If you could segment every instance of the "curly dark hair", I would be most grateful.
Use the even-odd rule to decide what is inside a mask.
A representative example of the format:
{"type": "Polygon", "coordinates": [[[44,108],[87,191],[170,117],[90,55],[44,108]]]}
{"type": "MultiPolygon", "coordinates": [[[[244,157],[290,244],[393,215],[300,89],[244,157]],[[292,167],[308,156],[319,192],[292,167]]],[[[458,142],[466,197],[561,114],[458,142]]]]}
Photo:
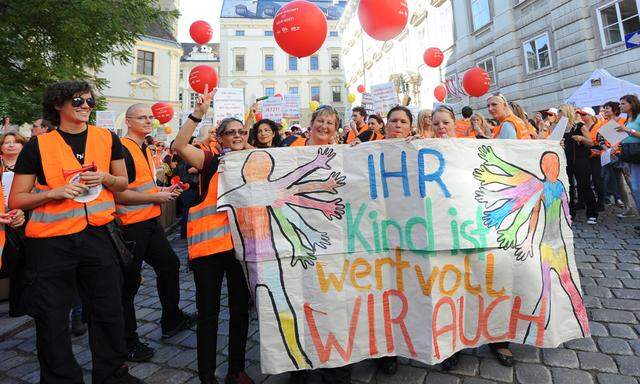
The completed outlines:
{"type": "Polygon", "coordinates": [[[258,129],[260,125],[265,124],[269,125],[274,134],[274,137],[271,144],[271,147],[278,147],[280,143],[281,139],[279,132],[279,128],[277,124],[273,121],[269,119],[261,119],[253,125],[250,131],[249,136],[248,142],[253,146],[259,148],[265,148],[266,146],[260,143],[257,137],[258,135],[258,129]]]}
{"type": "Polygon", "coordinates": [[[43,119],[47,120],[55,126],[59,126],[60,122],[60,116],[56,107],[61,107],[64,103],[81,94],[90,93],[95,99],[95,95],[91,86],[87,81],[62,81],[48,85],[43,95],[42,104],[43,111],[42,115],[43,119]]]}

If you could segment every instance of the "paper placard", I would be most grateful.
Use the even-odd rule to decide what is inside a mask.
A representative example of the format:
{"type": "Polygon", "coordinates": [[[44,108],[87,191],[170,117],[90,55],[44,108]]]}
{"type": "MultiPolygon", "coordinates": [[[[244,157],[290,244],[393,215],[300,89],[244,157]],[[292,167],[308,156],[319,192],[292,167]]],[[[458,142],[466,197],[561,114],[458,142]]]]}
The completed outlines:
{"type": "Polygon", "coordinates": [[[598,132],[600,134],[604,137],[605,140],[609,142],[611,146],[615,146],[619,144],[622,140],[626,139],[629,135],[624,132],[618,132],[617,129],[621,126],[615,121],[612,120],[602,126],[598,132]]]}
{"type": "Polygon", "coordinates": [[[299,119],[300,115],[301,103],[300,96],[296,94],[285,94],[283,101],[283,117],[289,119],[299,119]]]}
{"type": "Polygon", "coordinates": [[[270,97],[261,103],[262,111],[262,115],[264,119],[269,119],[274,121],[277,123],[281,123],[283,116],[283,102],[282,98],[278,97],[270,97]]]}
{"type": "Polygon", "coordinates": [[[221,121],[226,118],[232,117],[244,121],[245,106],[244,103],[244,94],[242,89],[228,88],[218,88],[214,97],[213,110],[214,108],[214,121],[216,126],[221,121]]]}
{"type": "Polygon", "coordinates": [[[109,111],[96,111],[96,126],[109,129],[110,131],[115,132],[115,115],[114,111],[107,110],[109,111]]]}
{"type": "Polygon", "coordinates": [[[362,96],[361,106],[365,108],[367,112],[368,115],[376,114],[375,113],[373,97],[371,93],[363,93],[362,96]]]}
{"type": "Polygon", "coordinates": [[[8,205],[8,201],[14,176],[14,172],[7,171],[9,172],[3,172],[2,177],[2,185],[4,196],[4,202],[6,208],[8,205]]]}
{"type": "Polygon", "coordinates": [[[548,138],[548,140],[560,141],[563,138],[567,128],[568,122],[568,118],[564,116],[558,121],[558,122],[554,128],[551,135],[548,138]]]}
{"type": "Polygon", "coordinates": [[[371,86],[371,88],[375,112],[385,115],[392,108],[399,104],[397,95],[394,84],[390,82],[371,86]]]}

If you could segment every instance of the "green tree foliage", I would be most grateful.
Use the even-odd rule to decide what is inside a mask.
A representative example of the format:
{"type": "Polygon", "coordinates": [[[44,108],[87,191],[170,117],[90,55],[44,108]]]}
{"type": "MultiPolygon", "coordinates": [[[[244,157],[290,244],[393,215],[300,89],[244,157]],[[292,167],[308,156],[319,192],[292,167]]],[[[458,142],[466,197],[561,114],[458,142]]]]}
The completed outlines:
{"type": "Polygon", "coordinates": [[[99,90],[109,80],[95,76],[106,61],[126,63],[132,59],[132,48],[137,40],[155,26],[166,28],[178,15],[177,11],[161,10],[156,0],[0,0],[0,116],[9,115],[13,123],[31,122],[40,115],[42,93],[46,84],[65,79],[85,79],[91,81],[99,90]]]}

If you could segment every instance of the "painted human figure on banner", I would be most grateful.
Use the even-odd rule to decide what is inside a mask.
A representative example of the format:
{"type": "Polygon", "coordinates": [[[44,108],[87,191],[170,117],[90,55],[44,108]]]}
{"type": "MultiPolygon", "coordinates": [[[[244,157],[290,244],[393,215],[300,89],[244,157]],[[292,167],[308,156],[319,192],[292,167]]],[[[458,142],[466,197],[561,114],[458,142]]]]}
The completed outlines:
{"type": "Polygon", "coordinates": [[[246,159],[242,168],[243,184],[228,191],[219,197],[220,208],[228,207],[232,210],[241,238],[246,271],[254,298],[258,297],[258,289],[264,289],[270,298],[284,345],[290,359],[297,369],[311,368],[312,364],[301,344],[297,317],[285,288],[283,265],[280,255],[283,251],[276,246],[275,236],[283,236],[291,246],[287,253],[292,253],[290,269],[298,265],[305,270],[316,261],[316,248],[325,248],[331,244],[328,235],[308,224],[300,210],[308,209],[320,211],[327,220],[341,219],[344,211],[341,197],[326,201],[315,196],[320,193],[338,194],[337,189],[345,185],[345,177],[333,171],[326,179],[312,179],[314,173],[320,169],[330,170],[329,162],[336,156],[333,150],[320,148],[315,159],[276,179],[272,179],[274,168],[274,158],[267,151],[253,151],[246,159]],[[256,197],[249,205],[243,204],[241,197],[248,191],[261,191],[252,195],[256,197]]]}
{"type": "MultiPolygon", "coordinates": [[[[482,187],[476,191],[476,201],[486,204],[483,219],[485,226],[497,229],[499,246],[506,250],[515,248],[516,259],[525,262],[534,256],[534,239],[538,234],[541,208],[545,208],[540,236],[539,255],[541,264],[542,290],[533,312],[534,316],[546,316],[545,329],[548,327],[551,314],[550,308],[551,290],[551,270],[556,273],[564,290],[568,295],[583,336],[589,335],[589,326],[586,310],[579,290],[571,274],[565,241],[562,232],[562,219],[570,225],[571,220],[565,187],[559,179],[560,163],[558,155],[552,151],[543,153],[540,160],[540,168],[544,177],[541,179],[529,172],[503,160],[494,153],[492,147],[482,146],[479,150],[479,156],[484,162],[480,167],[474,170],[474,177],[481,182],[482,187]],[[528,223],[526,238],[518,244],[518,231],[528,223]],[[513,214],[516,215],[510,225],[505,225],[505,219],[513,214]],[[505,188],[499,189],[489,189],[485,187],[493,184],[505,188]]],[[[537,329],[530,324],[522,342],[541,345],[537,340],[542,337],[537,329]]]]}

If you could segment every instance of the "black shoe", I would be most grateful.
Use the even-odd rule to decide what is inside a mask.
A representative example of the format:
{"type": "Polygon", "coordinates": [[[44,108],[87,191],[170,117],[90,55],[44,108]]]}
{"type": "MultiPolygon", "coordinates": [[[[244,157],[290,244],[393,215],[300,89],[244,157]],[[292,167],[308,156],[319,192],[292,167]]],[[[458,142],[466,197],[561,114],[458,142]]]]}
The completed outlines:
{"type": "Polygon", "coordinates": [[[178,324],[178,325],[171,330],[163,331],[161,338],[164,339],[170,338],[176,335],[182,331],[189,329],[196,322],[197,318],[197,314],[189,314],[181,311],[182,316],[182,320],[178,324]]]}
{"type": "Polygon", "coordinates": [[[441,363],[441,367],[444,371],[448,371],[452,370],[456,368],[459,362],[459,353],[454,354],[443,361],[441,363]]]}
{"type": "Polygon", "coordinates": [[[244,372],[240,372],[238,373],[228,374],[225,379],[225,384],[255,384],[253,380],[244,372]]]}
{"type": "Polygon", "coordinates": [[[394,357],[384,357],[380,358],[377,360],[378,364],[378,366],[383,373],[387,375],[393,375],[397,373],[398,367],[397,357],[393,356],[394,357]]]}
{"type": "Polygon", "coordinates": [[[306,384],[306,371],[302,370],[303,371],[294,371],[290,373],[289,384],[306,384]]]}
{"type": "Polygon", "coordinates": [[[145,382],[131,375],[128,371],[128,365],[123,365],[110,377],[104,383],[113,384],[143,384],[145,382]]]}
{"type": "Polygon", "coordinates": [[[491,350],[500,364],[507,367],[512,367],[513,365],[513,356],[508,355],[504,354],[499,351],[501,349],[508,349],[501,345],[489,344],[489,346],[491,350]]]}
{"type": "Polygon", "coordinates": [[[72,316],[71,323],[71,330],[74,336],[81,336],[87,332],[87,326],[82,320],[81,316],[72,316]]]}
{"type": "Polygon", "coordinates": [[[129,348],[127,360],[131,362],[143,362],[148,360],[155,355],[155,349],[148,346],[148,344],[140,342],[138,339],[133,346],[129,348]]]}

